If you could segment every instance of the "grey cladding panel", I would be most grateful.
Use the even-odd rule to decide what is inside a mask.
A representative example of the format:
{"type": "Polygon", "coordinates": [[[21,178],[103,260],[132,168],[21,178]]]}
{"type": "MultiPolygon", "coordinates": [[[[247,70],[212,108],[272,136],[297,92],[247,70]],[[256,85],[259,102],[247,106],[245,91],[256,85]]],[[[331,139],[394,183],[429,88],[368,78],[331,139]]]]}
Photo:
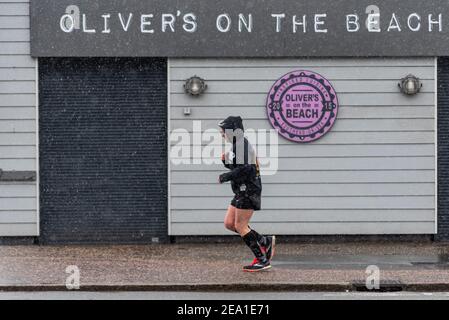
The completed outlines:
{"type": "MultiPolygon", "coordinates": [[[[30,172],[36,170],[36,61],[30,55],[30,28],[29,5],[28,0],[0,0],[0,170],[13,172],[17,171],[30,172]]],[[[38,236],[37,191],[36,182],[29,183],[21,182],[1,182],[0,187],[0,236],[38,236]]]]}
{"type": "MultiPolygon", "coordinates": [[[[277,172],[262,168],[264,186],[261,211],[254,215],[254,226],[264,232],[283,234],[407,234],[435,233],[435,59],[369,59],[358,59],[170,59],[171,128],[192,131],[194,121],[201,121],[201,130],[216,128],[218,121],[229,115],[242,115],[246,128],[259,129],[272,129],[266,117],[265,101],[267,92],[275,80],[289,71],[303,68],[321,73],[335,85],[341,105],[336,123],[327,135],[311,144],[296,144],[279,137],[279,155],[277,172]],[[409,72],[423,78],[423,91],[415,97],[406,97],[399,92],[397,86],[398,80],[409,72]],[[202,97],[194,98],[183,93],[183,80],[193,75],[203,76],[210,87],[202,97]],[[191,116],[184,116],[183,110],[185,106],[191,107],[191,116]]],[[[220,165],[176,164],[171,162],[171,233],[175,235],[202,234],[228,234],[223,225],[224,214],[232,195],[229,185],[218,185],[216,181],[219,174],[226,170],[220,165]]],[[[261,164],[271,152],[262,153],[265,143],[260,143],[258,147],[261,164]]],[[[172,147],[190,145],[173,136],[171,142],[172,147]]],[[[208,146],[209,140],[205,139],[193,145],[208,146]]]]}

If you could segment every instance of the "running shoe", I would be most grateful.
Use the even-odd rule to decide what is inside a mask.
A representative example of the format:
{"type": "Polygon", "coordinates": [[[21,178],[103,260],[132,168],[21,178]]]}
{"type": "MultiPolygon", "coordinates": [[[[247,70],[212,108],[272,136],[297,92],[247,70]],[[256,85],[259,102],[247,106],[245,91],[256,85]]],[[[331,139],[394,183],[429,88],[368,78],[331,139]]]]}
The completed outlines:
{"type": "Polygon", "coordinates": [[[256,257],[251,264],[247,266],[244,266],[243,269],[244,272],[257,272],[265,270],[272,268],[268,259],[264,259],[267,261],[263,262],[258,259],[256,257]]]}

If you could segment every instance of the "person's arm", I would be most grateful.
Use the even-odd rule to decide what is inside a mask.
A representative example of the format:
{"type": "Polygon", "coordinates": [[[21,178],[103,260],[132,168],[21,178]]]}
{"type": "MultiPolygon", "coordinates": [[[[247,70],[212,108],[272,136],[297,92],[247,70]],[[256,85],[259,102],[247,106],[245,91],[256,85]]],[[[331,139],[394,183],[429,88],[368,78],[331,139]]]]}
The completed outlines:
{"type": "Polygon", "coordinates": [[[256,166],[253,164],[245,164],[237,167],[231,170],[231,171],[220,175],[219,179],[220,183],[223,183],[229,181],[244,181],[248,177],[255,175],[256,171],[256,166]]]}
{"type": "MultiPolygon", "coordinates": [[[[251,153],[250,155],[250,151],[254,152],[253,149],[249,150],[250,146],[248,142],[245,137],[244,144],[244,150],[243,159],[243,164],[238,164],[239,162],[236,158],[236,145],[234,145],[233,154],[233,164],[228,167],[231,171],[223,174],[219,176],[220,183],[231,181],[239,183],[243,182],[249,178],[257,175],[257,168],[255,163],[251,163],[251,159],[248,159],[249,155],[254,156],[255,159],[255,154],[251,153]]],[[[227,155],[224,155],[225,160],[227,155]]]]}

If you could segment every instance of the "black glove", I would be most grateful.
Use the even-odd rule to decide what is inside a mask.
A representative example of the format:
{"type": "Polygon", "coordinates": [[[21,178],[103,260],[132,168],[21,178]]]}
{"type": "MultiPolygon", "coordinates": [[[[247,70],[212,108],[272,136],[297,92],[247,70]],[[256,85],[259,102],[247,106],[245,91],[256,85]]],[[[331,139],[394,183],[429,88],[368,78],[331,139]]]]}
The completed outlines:
{"type": "Polygon", "coordinates": [[[229,181],[231,176],[231,172],[227,172],[229,173],[224,173],[219,176],[219,183],[223,183],[229,181]]]}

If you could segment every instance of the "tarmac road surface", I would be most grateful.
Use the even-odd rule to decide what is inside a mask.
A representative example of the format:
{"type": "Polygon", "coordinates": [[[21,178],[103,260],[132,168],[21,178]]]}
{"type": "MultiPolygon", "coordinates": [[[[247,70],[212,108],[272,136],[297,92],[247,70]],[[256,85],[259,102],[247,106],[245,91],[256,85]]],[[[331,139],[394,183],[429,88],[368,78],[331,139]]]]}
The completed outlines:
{"type": "Polygon", "coordinates": [[[145,292],[94,292],[72,291],[66,291],[64,292],[0,292],[0,300],[218,300],[305,300],[408,300],[449,300],[449,292],[400,292],[378,293],[352,292],[231,292],[157,292],[153,291],[145,292]]]}

